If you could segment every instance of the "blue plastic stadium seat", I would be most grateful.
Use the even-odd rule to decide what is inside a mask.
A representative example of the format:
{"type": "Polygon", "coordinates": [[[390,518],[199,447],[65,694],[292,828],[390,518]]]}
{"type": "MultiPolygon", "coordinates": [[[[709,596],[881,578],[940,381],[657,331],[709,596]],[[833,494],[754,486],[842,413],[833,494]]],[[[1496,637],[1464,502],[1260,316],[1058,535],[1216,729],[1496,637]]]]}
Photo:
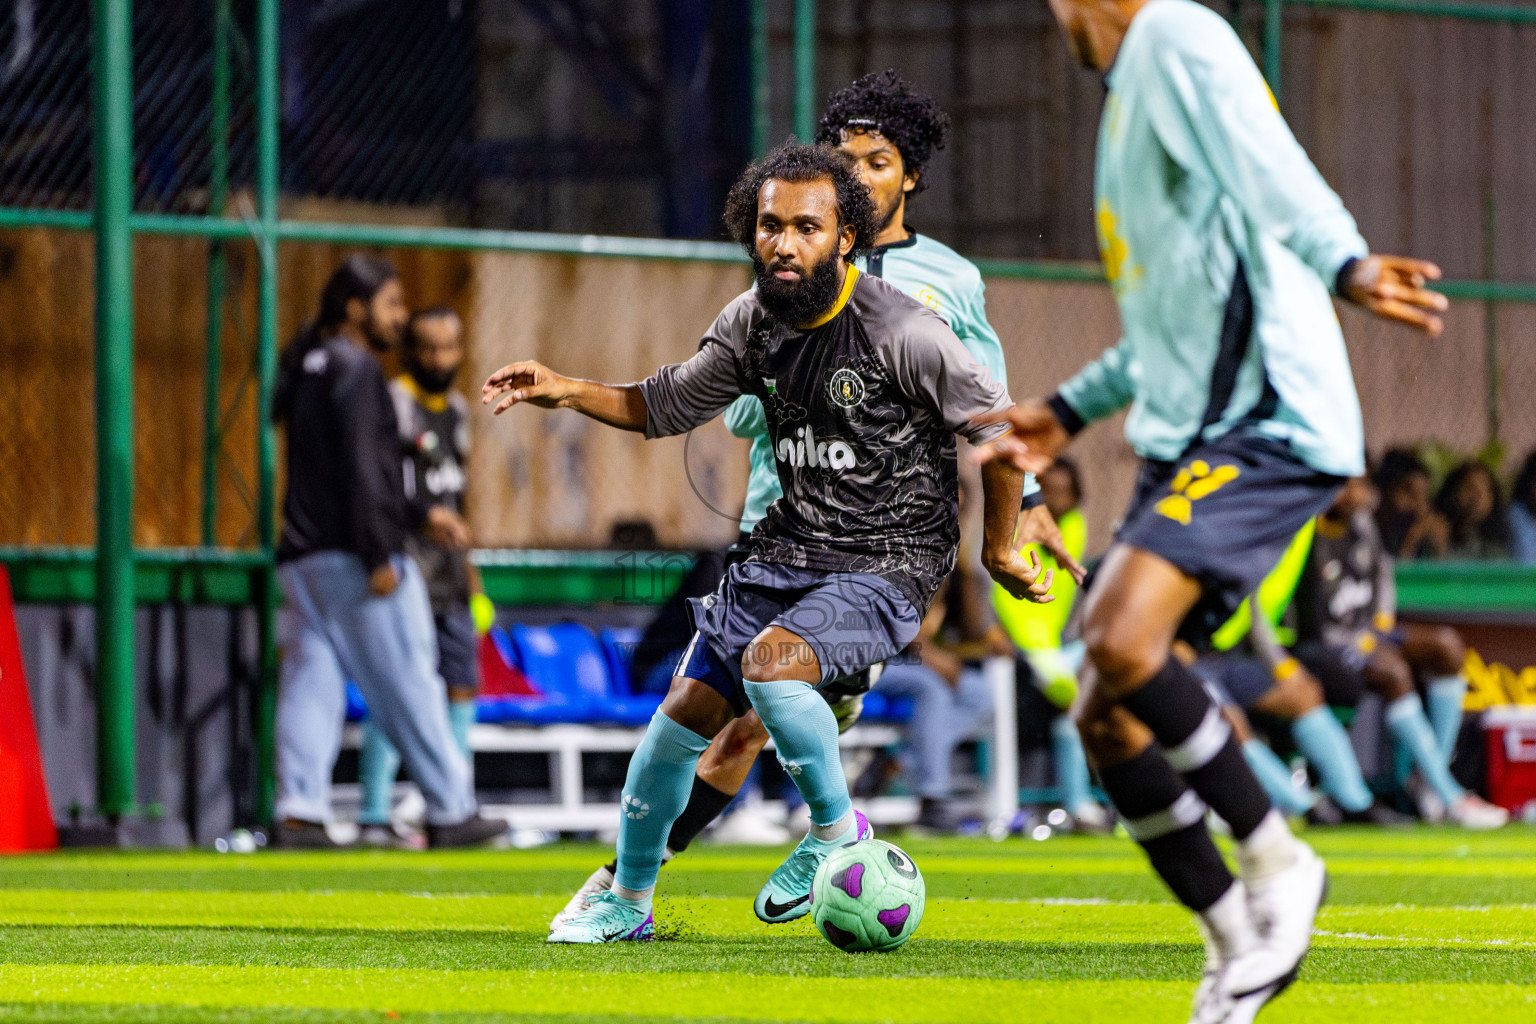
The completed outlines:
{"type": "Polygon", "coordinates": [[[599,632],[599,638],[609,667],[611,691],[616,695],[633,695],[637,692],[631,669],[636,651],[643,635],[643,630],[637,627],[604,627],[599,632]]]}
{"type": "Polygon", "coordinates": [[[562,623],[546,626],[514,625],[510,634],[523,672],[544,695],[545,703],[535,700],[524,712],[543,722],[545,715],[564,722],[639,725],[649,721],[661,701],[651,696],[631,696],[614,684],[605,647],[589,629],[579,623],[562,623]]]}
{"type": "Polygon", "coordinates": [[[355,683],[348,681],[346,685],[346,722],[359,722],[367,717],[367,705],[360,690],[355,683]]]}
{"type": "Polygon", "coordinates": [[[865,696],[861,720],[893,724],[904,724],[912,719],[913,701],[907,697],[888,697],[880,693],[877,687],[865,696]]]}

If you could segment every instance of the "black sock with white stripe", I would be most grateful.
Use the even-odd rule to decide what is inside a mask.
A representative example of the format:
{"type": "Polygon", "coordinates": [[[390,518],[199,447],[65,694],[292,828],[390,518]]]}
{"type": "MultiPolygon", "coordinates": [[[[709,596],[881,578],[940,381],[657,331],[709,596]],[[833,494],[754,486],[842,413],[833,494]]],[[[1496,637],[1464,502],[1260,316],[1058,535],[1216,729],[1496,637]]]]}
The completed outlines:
{"type": "Polygon", "coordinates": [[[1100,770],[1101,783],[1120,814],[1130,834],[1146,852],[1153,867],[1179,901],[1199,914],[1217,902],[1230,888],[1234,880],[1204,824],[1205,805],[1173,769],[1162,752],[1155,744],[1127,762],[1100,770]]]}
{"type": "Polygon", "coordinates": [[[1272,808],[1270,800],[1244,758],[1229,725],[1195,673],[1171,656],[1162,669],[1140,688],[1120,700],[1122,705],[1149,727],[1165,751],[1167,762],[1186,779],[1195,792],[1231,827],[1234,837],[1241,841],[1251,835],[1272,808]]]}

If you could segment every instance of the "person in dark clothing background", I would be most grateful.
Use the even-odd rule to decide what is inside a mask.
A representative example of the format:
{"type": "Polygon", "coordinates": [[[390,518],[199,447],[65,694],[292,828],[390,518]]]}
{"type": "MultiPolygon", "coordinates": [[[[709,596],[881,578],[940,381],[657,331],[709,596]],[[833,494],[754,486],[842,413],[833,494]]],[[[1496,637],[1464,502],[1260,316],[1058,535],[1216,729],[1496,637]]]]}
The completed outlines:
{"type": "MultiPolygon", "coordinates": [[[[474,773],[468,733],[475,717],[479,678],[477,625],[471,609],[472,600],[484,600],[477,575],[467,556],[471,533],[463,519],[469,439],[468,405],[452,386],[465,355],[462,321],[451,308],[440,306],[414,313],[406,330],[402,354],[403,373],[388,384],[398,422],[406,496],[423,522],[434,523],[431,536],[418,532],[406,538],[407,551],[423,574],[435,627],[438,671],[447,686],[449,720],[456,744],[474,773]]],[[[425,837],[392,818],[394,785],[401,757],[372,717],[363,724],[358,771],[364,797],[358,819],[360,845],[419,849],[425,837]]]]}
{"type": "Polygon", "coordinates": [[[277,715],[278,777],[275,842],[288,847],[331,847],[325,825],[331,820],[330,783],[345,713],[345,681],[350,678],[362,690],[372,716],[397,748],[427,802],[428,841],[433,846],[461,846],[504,834],[506,824],[479,818],[466,761],[454,744],[437,659],[432,617],[421,572],[405,552],[406,536],[415,530],[452,542],[446,519],[405,498],[396,415],[377,356],[398,343],[407,320],[401,284],[393,267],[383,260],[355,254],[332,274],[322,293],[319,316],[302,330],[283,354],[273,412],[288,432],[288,478],[278,570],[286,602],[282,631],[283,654],[277,715]]]}

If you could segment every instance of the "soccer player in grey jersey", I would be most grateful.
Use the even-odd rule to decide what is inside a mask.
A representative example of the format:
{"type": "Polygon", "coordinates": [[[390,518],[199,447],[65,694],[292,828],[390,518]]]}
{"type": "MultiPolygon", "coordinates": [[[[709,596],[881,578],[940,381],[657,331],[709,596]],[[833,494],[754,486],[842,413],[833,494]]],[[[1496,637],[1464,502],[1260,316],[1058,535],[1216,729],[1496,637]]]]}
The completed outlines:
{"type": "MultiPolygon", "coordinates": [[[[837,846],[872,834],[852,805],[838,757],[836,719],[815,688],[897,654],[912,640],[934,592],[953,567],[958,544],[956,432],[978,445],[993,441],[1006,428],[974,426],[977,417],[1009,408],[1007,395],[930,309],[850,264],[875,236],[873,203],[847,158],[828,148],[789,144],[748,169],[730,193],[727,226],[753,258],[757,286],[729,304],[706,334],[697,354],[636,384],[616,386],[564,377],[535,362],[513,363],[490,377],[483,393],[499,414],[517,403],[573,408],[604,423],[656,437],[683,433],[710,420],[741,394],[755,394],[764,404],[784,494],[753,531],[750,558],[731,567],[716,593],[689,604],[696,634],[630,766],[623,793],[615,884],[550,934],[551,942],[601,942],[650,937],[652,897],[669,828],[687,800],[699,754],[733,717],[756,709],[811,811],[811,832],[763,886],[754,905],[759,918],[774,924],[807,914],[811,880],[819,863],[837,846]]],[[[984,471],[985,563],[993,578],[1017,596],[1045,597],[1052,577],[1013,547],[1023,475],[1000,461],[984,471]]]]}

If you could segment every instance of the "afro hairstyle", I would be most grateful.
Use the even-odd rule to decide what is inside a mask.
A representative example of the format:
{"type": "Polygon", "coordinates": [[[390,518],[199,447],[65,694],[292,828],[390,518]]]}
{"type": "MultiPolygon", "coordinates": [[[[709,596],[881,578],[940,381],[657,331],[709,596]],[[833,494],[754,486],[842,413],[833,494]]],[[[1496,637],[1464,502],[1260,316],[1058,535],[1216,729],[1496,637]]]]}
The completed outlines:
{"type": "Polygon", "coordinates": [[[926,186],[924,172],[933,153],[944,147],[951,123],[949,116],[940,110],[932,98],[918,91],[893,68],[882,72],[865,75],[831,96],[819,124],[817,141],[840,146],[845,132],[877,132],[892,142],[901,155],[904,173],[918,176],[912,194],[920,193],[926,186]]]}

